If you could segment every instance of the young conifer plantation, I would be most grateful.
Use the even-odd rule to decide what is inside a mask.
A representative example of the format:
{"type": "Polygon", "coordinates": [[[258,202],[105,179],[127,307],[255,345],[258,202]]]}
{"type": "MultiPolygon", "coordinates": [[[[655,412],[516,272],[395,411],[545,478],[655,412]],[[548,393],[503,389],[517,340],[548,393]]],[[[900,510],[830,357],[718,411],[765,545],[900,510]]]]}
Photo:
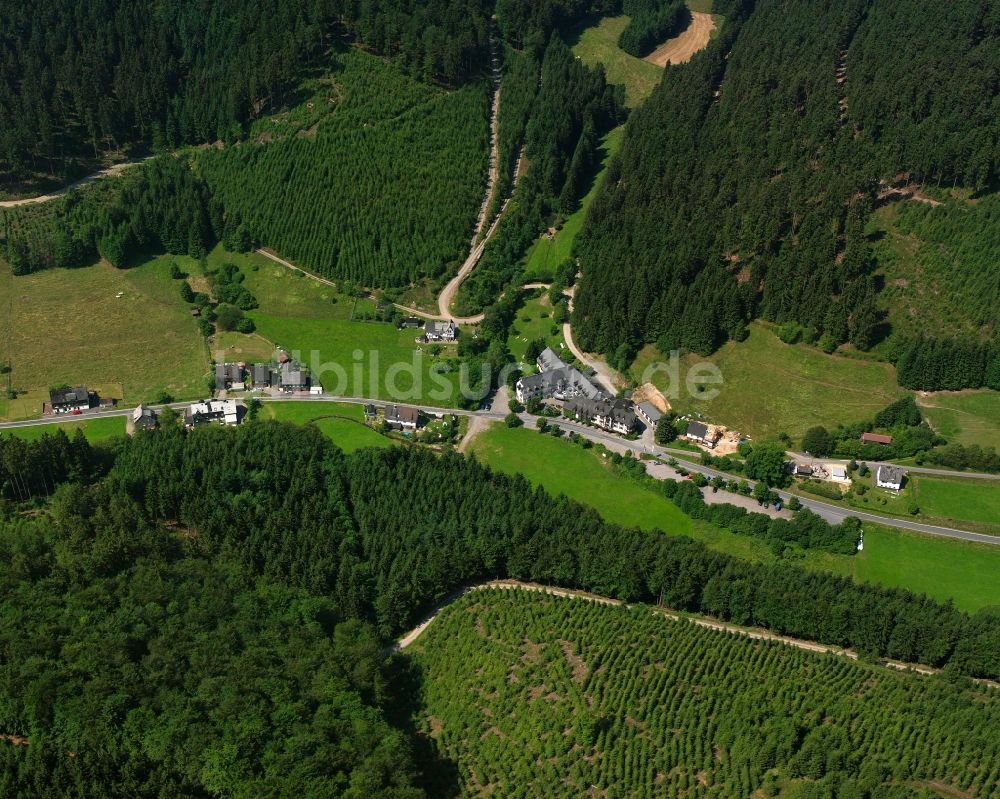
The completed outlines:
{"type": "Polygon", "coordinates": [[[895,673],[846,660],[671,621],[644,608],[630,610],[574,599],[504,589],[472,592],[447,609],[416,642],[414,656],[424,677],[425,704],[418,720],[431,748],[451,764],[440,785],[446,790],[450,779],[459,782],[459,795],[574,797],[596,795],[650,799],[663,796],[740,798],[754,796],[915,799],[926,796],[996,797],[1000,792],[1000,709],[996,692],[916,674],[895,673]]]}

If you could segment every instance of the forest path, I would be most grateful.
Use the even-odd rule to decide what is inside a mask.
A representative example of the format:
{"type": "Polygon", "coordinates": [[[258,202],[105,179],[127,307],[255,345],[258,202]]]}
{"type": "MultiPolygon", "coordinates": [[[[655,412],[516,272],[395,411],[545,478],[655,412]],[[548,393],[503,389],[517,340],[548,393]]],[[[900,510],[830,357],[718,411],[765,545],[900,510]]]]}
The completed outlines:
{"type": "MultiPolygon", "coordinates": [[[[563,336],[569,350],[580,362],[593,369],[599,381],[605,389],[609,391],[612,398],[618,394],[618,384],[626,385],[624,379],[607,363],[592,356],[585,354],[576,344],[573,338],[571,323],[567,320],[563,325],[563,336]]],[[[572,312],[575,293],[575,285],[569,292],[568,310],[572,312]]]]}
{"type": "Polygon", "coordinates": [[[32,204],[43,203],[64,195],[73,189],[91,182],[107,177],[115,176],[120,174],[129,168],[145,162],[155,156],[149,156],[142,159],[120,163],[101,170],[74,182],[62,188],[46,194],[28,198],[0,201],[0,208],[12,208],[32,204]]]}
{"type": "MultiPolygon", "coordinates": [[[[433,608],[419,624],[384,650],[386,655],[409,648],[445,609],[457,599],[473,591],[490,589],[521,590],[542,593],[557,597],[583,599],[610,606],[628,606],[623,601],[579,590],[559,588],[511,579],[498,579],[468,586],[455,592],[433,608]]],[[[675,622],[687,621],[704,628],[737,635],[751,639],[779,643],[806,651],[822,654],[831,654],[855,660],[859,659],[858,653],[850,649],[777,634],[762,628],[745,627],[703,617],[684,615],[656,606],[650,606],[651,611],[675,622]]],[[[909,671],[928,676],[940,673],[940,669],[922,665],[893,660],[879,660],[883,666],[900,671],[909,671]]],[[[1000,683],[984,679],[974,679],[978,683],[1000,689],[1000,683]]]]}
{"type": "Polygon", "coordinates": [[[682,33],[659,46],[643,60],[664,68],[668,64],[681,64],[687,62],[694,54],[707,46],[712,32],[716,26],[711,14],[692,11],[690,24],[682,33]]]}

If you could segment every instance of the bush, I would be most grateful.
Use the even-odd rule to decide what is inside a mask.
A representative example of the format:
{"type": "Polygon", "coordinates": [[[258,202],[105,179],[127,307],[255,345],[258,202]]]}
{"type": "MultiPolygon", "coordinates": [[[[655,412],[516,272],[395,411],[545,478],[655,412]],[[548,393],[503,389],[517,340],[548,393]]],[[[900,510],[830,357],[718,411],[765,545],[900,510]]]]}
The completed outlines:
{"type": "MultiPolygon", "coordinates": [[[[505,423],[508,428],[516,428],[522,426],[523,422],[517,414],[511,411],[505,418],[505,423]]],[[[544,418],[539,420],[540,421],[544,422],[544,418]]]]}
{"type": "Polygon", "coordinates": [[[247,317],[242,317],[237,323],[235,327],[236,331],[243,334],[252,334],[255,330],[255,326],[254,321],[247,317]]]}
{"type": "Polygon", "coordinates": [[[216,322],[220,330],[225,331],[230,331],[235,330],[240,321],[244,319],[243,312],[238,307],[227,304],[222,304],[217,307],[216,312],[216,322]]]}

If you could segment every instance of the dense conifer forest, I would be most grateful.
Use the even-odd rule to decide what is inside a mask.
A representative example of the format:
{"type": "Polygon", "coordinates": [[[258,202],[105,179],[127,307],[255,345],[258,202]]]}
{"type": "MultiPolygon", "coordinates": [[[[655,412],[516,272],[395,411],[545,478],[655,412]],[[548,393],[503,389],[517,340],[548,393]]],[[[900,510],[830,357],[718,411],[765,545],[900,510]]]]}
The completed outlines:
{"type": "MultiPolygon", "coordinates": [[[[471,592],[443,613],[417,642],[415,656],[425,678],[421,727],[435,751],[454,763],[461,796],[480,796],[485,785],[498,796],[576,797],[599,793],[615,797],[710,796],[728,797],[777,796],[799,799],[878,797],[901,799],[947,795],[995,798],[1000,767],[1000,697],[941,680],[874,669],[847,660],[715,632],[691,624],[666,620],[642,608],[630,610],[576,600],[507,589],[471,592]]],[[[450,774],[444,773],[440,788],[447,790],[450,774]]]]}
{"type": "Polygon", "coordinates": [[[32,444],[0,436],[0,619],[0,647],[6,664],[0,678],[0,772],[4,795],[190,797],[274,794],[417,797],[415,773],[429,761],[413,762],[408,735],[395,725],[417,694],[396,689],[380,649],[388,638],[411,626],[423,610],[470,582],[508,576],[713,615],[879,655],[943,666],[952,674],[1000,676],[1000,618],[988,610],[971,616],[926,598],[804,571],[792,564],[756,565],[711,551],[689,539],[610,526],[591,510],[532,488],[526,480],[492,473],[469,459],[411,448],[341,454],[318,430],[252,421],[238,428],[166,429],[115,441],[108,451],[60,433],[32,444]]]}
{"type": "MultiPolygon", "coordinates": [[[[881,195],[900,178],[926,187],[985,189],[996,178],[998,125],[995,85],[1000,71],[1000,15],[995,4],[981,0],[941,5],[919,0],[797,0],[730,3],[721,35],[684,67],[668,68],[662,84],[630,120],[623,146],[578,242],[585,279],[577,296],[575,321],[581,346],[606,352],[621,366],[645,343],[708,353],[729,337],[742,339],[747,321],[756,317],[802,324],[829,346],[847,342],[865,351],[886,335],[866,218],[881,195]],[[925,25],[928,13],[934,13],[937,25],[925,25]]],[[[940,284],[943,290],[985,282],[990,267],[978,258],[940,284]]]]}
{"type": "Polygon", "coordinates": [[[400,0],[349,2],[341,0],[269,0],[249,6],[237,0],[210,1],[132,0],[60,0],[43,4],[5,3],[0,10],[0,146],[0,183],[11,183],[43,175],[64,178],[78,160],[133,148],[140,150],[235,139],[245,132],[248,122],[290,103],[306,68],[313,67],[334,41],[346,39],[391,58],[420,79],[455,85],[480,72],[487,62],[489,7],[481,0],[439,0],[417,4],[400,0]]]}

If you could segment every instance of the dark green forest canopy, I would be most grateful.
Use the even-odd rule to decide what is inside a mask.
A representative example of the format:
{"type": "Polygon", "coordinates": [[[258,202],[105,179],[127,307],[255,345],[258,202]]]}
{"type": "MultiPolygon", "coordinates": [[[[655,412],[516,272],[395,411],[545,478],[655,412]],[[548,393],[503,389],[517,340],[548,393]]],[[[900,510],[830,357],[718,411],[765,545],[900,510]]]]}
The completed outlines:
{"type": "Polygon", "coordinates": [[[253,421],[237,429],[163,430],[116,441],[108,452],[61,433],[32,444],[0,436],[0,589],[0,733],[16,739],[0,741],[0,791],[6,796],[204,797],[268,795],[418,797],[415,773],[429,763],[411,755],[408,734],[394,724],[413,710],[415,673],[404,691],[387,669],[381,646],[432,605],[468,583],[503,576],[584,589],[633,601],[655,602],[884,655],[941,665],[954,673],[1000,676],[1000,618],[986,610],[972,617],[922,597],[803,571],[788,563],[760,567],[714,552],[691,540],[609,526],[593,511],[534,489],[523,479],[494,474],[468,459],[409,447],[344,455],[315,429],[253,421]],[[22,515],[12,501],[31,496],[37,513],[22,515]]]}
{"type": "Polygon", "coordinates": [[[801,570],[791,565],[756,566],[713,552],[689,540],[608,525],[593,511],[533,488],[523,479],[494,474],[469,459],[411,448],[343,454],[315,429],[253,421],[237,429],[163,430],[115,442],[110,453],[59,433],[33,444],[0,436],[0,656],[0,732],[31,743],[0,742],[2,795],[178,797],[275,795],[417,797],[407,738],[388,722],[409,712],[385,667],[381,646],[429,607],[470,582],[508,576],[691,610],[884,655],[945,666],[955,673],[1000,676],[1000,618],[986,611],[972,617],[925,598],[801,570]],[[37,514],[15,515],[15,500],[33,497],[37,514]]]}
{"type": "Polygon", "coordinates": [[[885,334],[879,310],[874,258],[863,225],[880,191],[899,177],[930,186],[983,188],[997,177],[1000,127],[1000,8],[986,0],[942,4],[919,0],[762,0],[735,4],[718,39],[686,66],[667,69],[663,83],[631,118],[623,146],[579,240],[584,281],[577,295],[575,321],[582,346],[611,354],[622,364],[645,342],[709,353],[728,337],[743,337],[746,323],[754,317],[798,322],[834,343],[850,342],[866,350],[885,334]]]}
{"type": "Polygon", "coordinates": [[[337,40],[346,38],[392,58],[421,79],[458,85],[484,69],[488,60],[489,7],[481,0],[438,0],[416,3],[405,0],[265,0],[248,4],[239,0],[96,0],[56,0],[39,4],[8,2],[0,6],[0,182],[17,181],[42,173],[62,177],[76,159],[130,147],[169,147],[237,138],[248,122],[288,102],[307,68],[337,40]]]}

